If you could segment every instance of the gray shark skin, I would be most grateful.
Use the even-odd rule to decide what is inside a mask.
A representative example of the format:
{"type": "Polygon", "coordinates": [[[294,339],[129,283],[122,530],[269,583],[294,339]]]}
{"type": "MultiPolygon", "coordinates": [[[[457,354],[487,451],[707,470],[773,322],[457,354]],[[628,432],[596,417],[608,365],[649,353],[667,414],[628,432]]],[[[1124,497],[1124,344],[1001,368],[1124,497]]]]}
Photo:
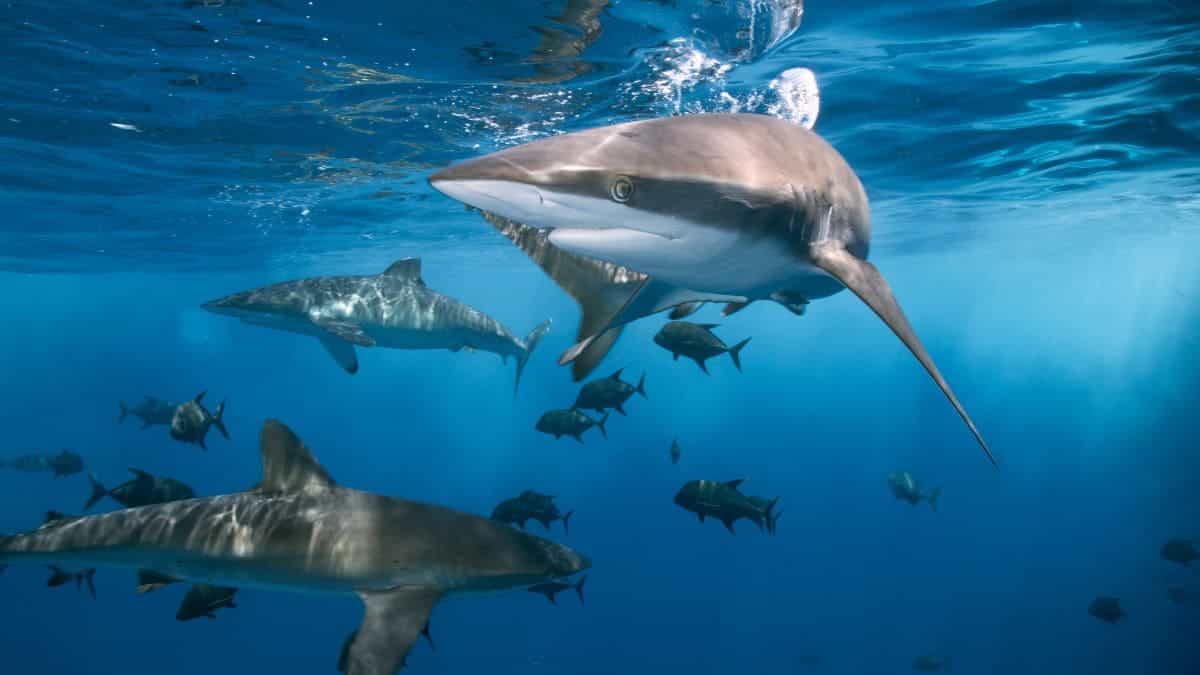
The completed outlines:
{"type": "Polygon", "coordinates": [[[141,507],[50,524],[31,532],[0,537],[0,564],[44,564],[154,570],[170,577],[223,586],[359,595],[366,607],[363,622],[347,645],[342,664],[347,675],[393,675],[421,632],[434,605],[448,593],[510,589],[568,577],[590,567],[589,560],[571,549],[483,518],[442,507],[339,487],[290,429],[275,420],[267,420],[260,435],[263,475],[258,487],[247,492],[141,507]]]}
{"type": "Polygon", "coordinates": [[[849,288],[897,335],[942,391],[994,465],[996,461],[984,439],[924,348],[879,271],[867,261],[871,231],[868,199],[856,174],[834,148],[808,129],[769,116],[749,114],[701,114],[629,122],[540,139],[448,167],[428,177],[433,187],[453,198],[526,227],[549,229],[546,242],[575,260],[590,258],[642,277],[602,293],[582,297],[569,269],[542,268],[581,302],[581,340],[559,358],[562,364],[586,357],[586,364],[571,371],[577,380],[587,375],[617,339],[607,332],[642,317],[682,305],[692,312],[699,302],[725,302],[727,314],[758,300],[773,300],[797,315],[811,302],[849,288]],[[614,312],[612,296],[629,287],[634,286],[614,312]]]}
{"type": "Polygon", "coordinates": [[[932,510],[936,512],[938,508],[938,502],[942,491],[940,487],[934,489],[928,493],[923,493],[919,482],[908,472],[896,472],[888,475],[888,484],[896,499],[903,501],[915,506],[923,501],[928,502],[932,510]]]}
{"type": "Polygon", "coordinates": [[[709,374],[706,364],[707,359],[723,354],[729,354],[737,370],[741,372],[740,352],[750,342],[751,338],[746,338],[732,347],[728,346],[711,331],[719,324],[696,324],[684,321],[671,321],[663,326],[653,339],[655,343],[672,353],[673,360],[677,360],[681,355],[693,359],[705,374],[709,374]]]}
{"type": "Polygon", "coordinates": [[[677,493],[673,503],[697,515],[699,522],[703,523],[706,517],[712,517],[721,521],[731,534],[736,534],[733,525],[739,519],[748,519],[770,535],[775,535],[777,522],[781,514],[773,511],[780,498],[768,499],[745,495],[739,490],[744,478],[723,482],[704,480],[695,480],[685,483],[677,493]]]}
{"type": "Polygon", "coordinates": [[[178,621],[187,621],[202,617],[216,619],[216,610],[224,608],[236,608],[234,597],[238,589],[230,587],[216,586],[200,583],[192,586],[181,602],[176,615],[178,621]]]}
{"type": "Polygon", "coordinates": [[[209,429],[215,426],[225,439],[229,440],[229,434],[223,422],[223,414],[225,407],[225,401],[221,402],[214,413],[205,408],[202,402],[206,392],[201,392],[192,400],[179,405],[174,412],[170,426],[170,437],[178,441],[197,445],[203,450],[207,450],[205,438],[209,429]]]}
{"type": "Polygon", "coordinates": [[[445,349],[457,352],[463,349],[485,351],[516,360],[515,394],[528,359],[549,327],[550,321],[543,322],[522,340],[515,337],[499,322],[476,309],[427,287],[421,276],[421,262],[417,257],[396,261],[380,275],[317,277],[288,281],[230,295],[201,305],[207,311],[236,317],[246,323],[314,337],[347,373],[355,374],[359,367],[355,346],[401,349],[445,349]]]}
{"type": "Polygon", "coordinates": [[[563,436],[570,436],[582,444],[582,434],[594,426],[599,429],[603,437],[607,439],[606,423],[609,415],[605,413],[598,421],[572,408],[568,409],[551,410],[543,414],[534,427],[537,431],[551,435],[558,441],[563,436]]]}
{"type": "Polygon", "coordinates": [[[621,378],[623,367],[607,377],[586,383],[581,389],[572,408],[591,410],[603,413],[607,409],[613,409],[622,415],[626,415],[623,405],[635,393],[640,394],[642,398],[648,398],[645,389],[645,372],[640,378],[636,386],[623,381],[621,378]]]}
{"type": "Polygon", "coordinates": [[[117,423],[123,423],[128,416],[132,415],[142,420],[142,430],[157,425],[170,425],[178,404],[159,399],[146,395],[143,401],[135,406],[130,407],[123,401],[119,401],[120,412],[117,423]]]}

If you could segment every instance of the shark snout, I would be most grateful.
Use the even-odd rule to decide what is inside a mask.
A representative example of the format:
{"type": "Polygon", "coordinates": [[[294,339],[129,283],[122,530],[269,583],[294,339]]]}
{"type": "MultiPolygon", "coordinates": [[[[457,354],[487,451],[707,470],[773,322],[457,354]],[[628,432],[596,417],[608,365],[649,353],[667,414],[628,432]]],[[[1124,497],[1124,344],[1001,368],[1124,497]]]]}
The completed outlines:
{"type": "Polygon", "coordinates": [[[555,578],[560,577],[567,577],[590,568],[592,563],[588,557],[560,544],[551,544],[547,552],[550,562],[550,576],[555,578]]]}

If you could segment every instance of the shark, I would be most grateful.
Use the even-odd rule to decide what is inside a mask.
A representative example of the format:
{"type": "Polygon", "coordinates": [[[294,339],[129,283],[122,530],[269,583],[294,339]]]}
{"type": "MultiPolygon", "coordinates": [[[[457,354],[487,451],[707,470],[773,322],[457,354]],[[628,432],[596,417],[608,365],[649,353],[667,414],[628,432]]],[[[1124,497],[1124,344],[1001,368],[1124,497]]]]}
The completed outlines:
{"type": "Polygon", "coordinates": [[[284,282],[236,293],[203,304],[202,308],[214,313],[231,316],[249,324],[315,337],[337,363],[349,374],[357,373],[359,366],[355,347],[383,347],[399,349],[446,349],[457,352],[464,349],[486,351],[516,360],[515,393],[528,360],[551,324],[548,320],[538,325],[523,339],[516,338],[498,321],[478,310],[429,288],[423,280],[420,258],[405,258],[390,265],[381,275],[314,277],[284,282]]]}
{"type": "Polygon", "coordinates": [[[255,588],[358,596],[366,607],[362,623],[346,642],[339,662],[347,675],[394,675],[427,624],[432,608],[447,594],[506,590],[566,579],[592,566],[589,559],[574,550],[479,516],[439,506],[340,487],[295,433],[278,420],[266,420],[259,435],[263,476],[256,488],[240,493],[126,509],[100,515],[54,520],[31,532],[0,536],[0,565],[26,564],[154,570],[166,578],[237,588],[255,588]]]}
{"type": "Polygon", "coordinates": [[[676,307],[683,316],[707,302],[724,303],[728,315],[755,301],[773,301],[797,316],[805,313],[810,303],[848,289],[865,303],[905,345],[943,393],[994,466],[995,456],[916,334],[881,272],[868,259],[872,226],[867,195],[857,175],[837,150],[813,131],[773,116],[745,113],[685,115],[628,122],[542,138],[457,163],[430,174],[429,181],[434,189],[490,215],[489,220],[577,300],[583,310],[576,343],[560,356],[560,364],[571,364],[575,380],[585,378],[613,345],[622,325],[676,307]]]}

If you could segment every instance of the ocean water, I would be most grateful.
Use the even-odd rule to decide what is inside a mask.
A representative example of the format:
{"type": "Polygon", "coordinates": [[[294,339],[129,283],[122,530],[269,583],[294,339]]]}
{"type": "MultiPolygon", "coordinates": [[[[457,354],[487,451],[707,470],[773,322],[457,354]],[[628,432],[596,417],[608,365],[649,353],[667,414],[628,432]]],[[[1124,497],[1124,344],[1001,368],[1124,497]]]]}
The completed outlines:
{"type": "MultiPolygon", "coordinates": [[[[1200,374],[1200,10],[1193,2],[933,1],[910,3],[743,0],[480,0],[449,3],[211,0],[107,3],[7,1],[0,8],[0,307],[3,311],[0,458],[71,448],[110,487],[134,467],[184,480],[204,496],[243,490],[259,481],[258,428],[270,416],[292,425],[341,485],[483,513],[526,488],[554,494],[574,513],[570,535],[548,534],[593,558],[584,607],[567,591],[555,607],[531,592],[450,598],[433,611],[435,650],[418,642],[406,673],[790,673],[907,673],[925,653],[950,659],[954,673],[1194,674],[1200,671],[1200,608],[1169,601],[1171,585],[1200,593],[1200,572],[1162,560],[1158,549],[1171,537],[1200,538],[1200,423],[1195,412],[1200,374]],[[699,313],[729,343],[751,336],[740,373],[722,356],[704,373],[653,344],[660,316],[635,322],[595,374],[647,375],[647,393],[581,445],[533,431],[542,411],[570,405],[579,387],[554,358],[573,343],[578,307],[479,216],[428,187],[426,176],[446,164],[555,133],[634,119],[718,111],[764,112],[812,126],[849,160],[872,198],[873,260],[887,275],[909,318],[1001,460],[995,471],[920,367],[878,320],[848,292],[814,303],[802,318],[763,302],[725,319],[711,306],[699,313]],[[512,398],[513,366],[488,353],[360,349],[361,372],[347,376],[313,340],[242,324],[201,310],[201,302],[266,283],[314,275],[374,274],[403,256],[421,256],[428,285],[485,311],[520,336],[546,317],[555,321],[512,398]],[[742,521],[735,537],[671,503],[681,483],[744,478],[747,493],[782,497],[778,535],[769,538],[742,521]],[[119,400],[191,398],[228,402],[229,442],[210,432],[207,453],[117,418],[119,400]],[[943,490],[939,512],[894,500],[885,477],[900,470],[943,490]],[[1098,595],[1118,596],[1128,616],[1114,627],[1087,615],[1098,595]],[[677,467],[667,457],[673,438],[684,448],[677,467]]],[[[71,587],[45,588],[45,568],[14,565],[0,575],[0,644],[4,674],[334,673],[340,644],[362,617],[357,598],[246,590],[213,621],[176,622],[181,587],[138,596],[131,572],[100,569],[95,600],[71,587]]],[[[86,477],[0,470],[0,532],[31,530],[49,509],[78,513],[89,493],[86,477]]]]}

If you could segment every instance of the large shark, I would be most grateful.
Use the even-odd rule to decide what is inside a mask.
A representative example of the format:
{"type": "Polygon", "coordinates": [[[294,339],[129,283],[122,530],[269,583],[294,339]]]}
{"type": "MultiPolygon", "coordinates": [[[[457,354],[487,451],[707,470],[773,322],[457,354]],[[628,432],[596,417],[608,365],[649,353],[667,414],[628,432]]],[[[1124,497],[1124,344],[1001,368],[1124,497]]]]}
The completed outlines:
{"type": "Polygon", "coordinates": [[[168,578],[228,586],[359,595],[366,607],[362,624],[347,642],[341,663],[347,675],[394,675],[423,629],[434,605],[449,593],[511,589],[569,577],[591,566],[589,560],[573,550],[484,518],[441,507],[339,487],[292,431],[277,421],[267,420],[260,435],[263,472],[261,483],[248,492],[122,510],[106,514],[53,521],[36,531],[0,537],[0,565],[20,563],[155,570],[168,578]]]}
{"type": "Polygon", "coordinates": [[[359,369],[355,346],[368,347],[377,346],[401,349],[476,349],[516,358],[516,386],[533,351],[549,327],[549,321],[543,322],[522,340],[515,337],[500,323],[482,312],[427,287],[421,276],[421,263],[419,258],[405,258],[394,263],[380,275],[316,277],[284,282],[233,294],[204,304],[203,308],[212,312],[236,317],[247,323],[316,337],[338,364],[353,375],[359,369]]]}
{"type": "Polygon", "coordinates": [[[729,314],[756,300],[773,300],[798,315],[813,301],[849,288],[885,322],[925,368],[995,465],[990,449],[913,330],[880,272],[867,259],[871,232],[868,200],[857,175],[832,146],[808,129],[770,116],[751,114],[702,114],[629,122],[540,139],[456,164],[433,174],[428,180],[441,192],[493,215],[491,221],[577,299],[583,310],[578,342],[560,357],[560,363],[575,362],[574,377],[580,380],[597,365],[616,339],[615,330],[636,319],[674,307],[693,312],[699,302],[725,302],[729,314]]]}

